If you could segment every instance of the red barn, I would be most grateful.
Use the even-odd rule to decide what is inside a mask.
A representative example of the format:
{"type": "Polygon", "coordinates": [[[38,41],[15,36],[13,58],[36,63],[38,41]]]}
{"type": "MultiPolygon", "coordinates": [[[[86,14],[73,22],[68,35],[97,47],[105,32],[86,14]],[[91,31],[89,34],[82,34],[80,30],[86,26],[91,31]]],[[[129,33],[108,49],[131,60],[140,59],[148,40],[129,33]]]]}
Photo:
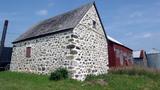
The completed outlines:
{"type": "Polygon", "coordinates": [[[133,64],[132,53],[133,50],[125,46],[121,43],[114,39],[109,36],[107,36],[108,40],[108,47],[109,61],[109,67],[116,67],[131,66],[133,64]]]}

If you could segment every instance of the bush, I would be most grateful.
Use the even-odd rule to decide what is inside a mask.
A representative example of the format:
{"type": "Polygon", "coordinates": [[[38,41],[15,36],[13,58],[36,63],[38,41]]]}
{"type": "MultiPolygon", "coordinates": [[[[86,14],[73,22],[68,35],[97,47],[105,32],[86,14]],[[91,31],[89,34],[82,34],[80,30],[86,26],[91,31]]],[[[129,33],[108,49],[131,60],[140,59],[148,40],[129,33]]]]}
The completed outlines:
{"type": "Polygon", "coordinates": [[[57,70],[51,73],[50,80],[55,80],[55,81],[59,80],[66,79],[69,77],[67,69],[63,68],[58,68],[57,70]]]}

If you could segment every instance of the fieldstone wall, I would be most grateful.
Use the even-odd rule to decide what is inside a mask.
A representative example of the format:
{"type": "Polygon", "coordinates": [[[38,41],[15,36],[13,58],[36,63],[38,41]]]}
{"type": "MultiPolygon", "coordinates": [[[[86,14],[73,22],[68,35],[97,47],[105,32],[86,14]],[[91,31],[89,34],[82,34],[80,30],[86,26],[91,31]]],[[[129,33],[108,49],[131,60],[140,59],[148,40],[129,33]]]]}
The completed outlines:
{"type": "Polygon", "coordinates": [[[107,43],[106,39],[105,34],[103,31],[101,24],[94,6],[92,6],[89,11],[88,11],[84,17],[73,31],[74,35],[78,37],[74,38],[75,46],[80,47],[77,54],[75,56],[74,62],[77,64],[74,66],[74,70],[71,71],[74,71],[73,78],[83,80],[85,79],[86,75],[91,74],[95,74],[95,75],[107,73],[108,67],[108,52],[107,43]],[[96,27],[93,27],[93,21],[97,22],[96,23],[96,27]]]}
{"type": "Polygon", "coordinates": [[[31,40],[18,43],[14,44],[12,58],[11,65],[10,67],[11,71],[21,71],[34,73],[43,74],[47,74],[51,72],[60,67],[64,67],[68,69],[72,78],[80,80],[84,80],[87,74],[93,74],[97,75],[100,74],[107,73],[108,67],[108,55],[107,42],[101,25],[96,11],[94,6],[93,5],[90,9],[82,19],[80,22],[73,30],[47,36],[31,40]],[[31,47],[31,57],[29,58],[26,57],[26,47],[31,47]],[[93,19],[96,23],[96,27],[93,27],[93,19]]]}
{"type": "Polygon", "coordinates": [[[68,44],[71,37],[72,31],[69,31],[65,32],[52,35],[39,38],[31,40],[18,43],[14,44],[12,55],[11,65],[10,67],[11,71],[18,71],[29,72],[41,74],[47,74],[53,71],[57,68],[62,67],[66,58],[66,54],[70,52],[69,51],[66,47],[68,44]],[[26,57],[26,47],[31,47],[31,57],[26,57]]]}

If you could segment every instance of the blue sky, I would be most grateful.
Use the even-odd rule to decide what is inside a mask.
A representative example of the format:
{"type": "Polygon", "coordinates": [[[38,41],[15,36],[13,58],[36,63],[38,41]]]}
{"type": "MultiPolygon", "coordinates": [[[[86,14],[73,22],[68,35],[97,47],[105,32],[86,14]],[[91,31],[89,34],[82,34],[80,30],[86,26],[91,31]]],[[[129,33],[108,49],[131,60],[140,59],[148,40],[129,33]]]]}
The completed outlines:
{"type": "MultiPolygon", "coordinates": [[[[109,35],[113,37],[119,41],[123,43],[130,48],[134,50],[144,49],[147,50],[154,48],[160,49],[160,13],[159,11],[160,7],[160,0],[95,0],[99,12],[104,26],[107,33],[109,35]]],[[[0,34],[2,33],[3,23],[4,23],[4,19],[8,19],[10,21],[7,36],[6,46],[12,46],[11,42],[16,39],[19,35],[23,33],[33,25],[43,20],[65,12],[71,10],[84,4],[92,1],[94,0],[0,0],[0,34]]]]}

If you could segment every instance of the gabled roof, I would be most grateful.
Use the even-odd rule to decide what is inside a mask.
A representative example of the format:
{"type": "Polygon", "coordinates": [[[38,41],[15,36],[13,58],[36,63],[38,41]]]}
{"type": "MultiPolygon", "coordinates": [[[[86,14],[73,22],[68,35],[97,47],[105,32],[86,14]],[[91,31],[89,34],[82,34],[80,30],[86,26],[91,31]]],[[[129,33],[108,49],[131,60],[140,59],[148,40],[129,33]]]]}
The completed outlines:
{"type": "Polygon", "coordinates": [[[133,51],[133,58],[141,58],[142,60],[142,58],[146,57],[146,52],[143,50],[139,50],[137,51],[133,51]]]}
{"type": "Polygon", "coordinates": [[[132,51],[132,50],[133,49],[129,48],[117,40],[107,35],[107,39],[112,42],[117,44],[128,49],[132,51]]]}
{"type": "Polygon", "coordinates": [[[43,21],[38,24],[34,26],[26,32],[16,39],[13,43],[19,42],[22,41],[36,37],[43,35],[60,31],[69,30],[67,29],[72,29],[76,26],[86,13],[91,7],[93,4],[94,6],[94,3],[90,3],[85,5],[84,5],[78,8],[71,11],[69,11],[65,13],[51,18],[43,21]]]}
{"type": "Polygon", "coordinates": [[[133,58],[140,58],[141,56],[141,51],[133,51],[133,58]]]}
{"type": "Polygon", "coordinates": [[[121,45],[124,45],[122,43],[111,37],[107,35],[107,38],[111,41],[121,45]]]}

